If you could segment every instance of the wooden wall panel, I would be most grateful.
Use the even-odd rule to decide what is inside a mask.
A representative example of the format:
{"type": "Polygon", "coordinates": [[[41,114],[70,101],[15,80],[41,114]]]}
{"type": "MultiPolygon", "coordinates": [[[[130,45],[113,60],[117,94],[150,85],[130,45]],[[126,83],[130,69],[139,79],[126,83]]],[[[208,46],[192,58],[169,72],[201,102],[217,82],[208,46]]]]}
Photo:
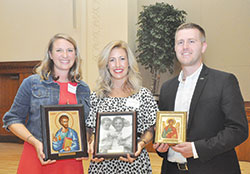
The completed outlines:
{"type": "Polygon", "coordinates": [[[9,110],[12,104],[15,97],[17,91],[20,85],[24,79],[25,78],[32,74],[33,70],[33,68],[41,61],[26,61],[24,62],[0,62],[0,114],[0,141],[4,142],[23,142],[15,136],[15,135],[10,132],[9,132],[2,128],[3,124],[2,119],[3,115],[9,110]]]}
{"type": "MultiPolygon", "coordinates": [[[[236,148],[237,155],[239,160],[242,161],[249,161],[250,163],[250,137],[248,137],[248,139],[238,146],[236,148]]],[[[250,127],[250,101],[246,101],[248,102],[245,102],[245,108],[248,121],[248,126],[250,127]]],[[[250,129],[249,130],[249,135],[250,133],[250,129]]]]}
{"type": "MultiPolygon", "coordinates": [[[[0,74],[0,92],[1,90],[0,99],[0,113],[1,117],[2,119],[2,117],[6,111],[8,111],[10,107],[12,104],[14,98],[16,94],[19,84],[19,75],[17,74],[0,74]]],[[[8,132],[3,129],[0,129],[0,134],[5,134],[3,135],[9,134],[8,132]]],[[[0,124],[1,128],[3,125],[2,120],[1,120],[0,124]]]]}

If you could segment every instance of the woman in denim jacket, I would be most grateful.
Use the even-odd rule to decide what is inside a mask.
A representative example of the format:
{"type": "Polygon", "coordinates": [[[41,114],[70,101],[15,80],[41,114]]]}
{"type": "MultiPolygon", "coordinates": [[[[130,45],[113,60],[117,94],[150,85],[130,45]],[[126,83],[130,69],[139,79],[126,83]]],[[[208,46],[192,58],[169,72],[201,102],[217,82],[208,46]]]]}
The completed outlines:
{"type": "Polygon", "coordinates": [[[41,122],[40,109],[40,105],[74,104],[84,104],[84,114],[87,118],[89,111],[89,102],[90,90],[87,84],[81,80],[80,61],[80,57],[76,43],[70,36],[63,34],[57,34],[49,42],[46,55],[44,59],[36,70],[36,74],[30,76],[23,81],[18,91],[11,108],[3,117],[4,127],[12,132],[24,141],[24,147],[17,173],[37,173],[35,174],[44,173],[83,173],[83,169],[81,160],[72,159],[58,160],[59,161],[51,160],[45,161],[43,160],[45,156],[43,152],[41,122]]]}

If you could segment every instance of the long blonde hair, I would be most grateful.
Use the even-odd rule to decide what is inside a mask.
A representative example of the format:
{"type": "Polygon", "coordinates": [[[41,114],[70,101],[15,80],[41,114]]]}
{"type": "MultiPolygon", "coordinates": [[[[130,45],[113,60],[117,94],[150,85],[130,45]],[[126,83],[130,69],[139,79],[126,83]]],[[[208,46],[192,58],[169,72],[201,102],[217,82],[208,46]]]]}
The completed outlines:
{"type": "Polygon", "coordinates": [[[97,81],[96,92],[98,97],[104,97],[108,96],[111,92],[113,85],[113,83],[111,79],[111,75],[108,69],[108,62],[111,51],[115,48],[120,48],[124,49],[127,54],[129,67],[128,70],[128,76],[127,80],[123,85],[123,90],[129,93],[130,95],[136,93],[140,90],[142,81],[137,62],[134,55],[133,54],[128,45],[126,42],[119,40],[115,40],[117,41],[112,41],[105,46],[98,58],[98,62],[99,76],[97,81]]]}
{"type": "Polygon", "coordinates": [[[75,54],[76,58],[75,61],[73,65],[70,69],[68,75],[68,79],[73,82],[78,82],[82,79],[81,68],[81,60],[79,51],[75,40],[68,35],[66,34],[58,33],[51,38],[48,44],[45,57],[40,64],[35,70],[36,73],[40,75],[40,77],[44,80],[48,80],[48,79],[51,74],[54,80],[58,80],[59,77],[56,77],[54,73],[54,63],[50,56],[50,52],[51,53],[53,49],[53,45],[55,41],[59,39],[63,39],[71,43],[74,47],[76,55],[75,54]]]}

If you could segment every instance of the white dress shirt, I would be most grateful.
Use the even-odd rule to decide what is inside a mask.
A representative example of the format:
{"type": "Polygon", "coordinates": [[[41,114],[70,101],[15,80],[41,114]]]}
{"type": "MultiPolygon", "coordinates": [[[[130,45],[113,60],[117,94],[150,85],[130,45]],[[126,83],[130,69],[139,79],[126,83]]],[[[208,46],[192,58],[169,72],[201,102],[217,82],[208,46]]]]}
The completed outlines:
{"type": "MultiPolygon", "coordinates": [[[[180,111],[187,112],[187,122],[188,120],[189,114],[189,110],[192,98],[196,84],[202,68],[204,64],[200,64],[202,65],[191,75],[185,78],[187,79],[183,80],[183,71],[181,71],[178,78],[179,82],[179,84],[175,100],[175,106],[174,111],[180,111]]],[[[185,163],[188,161],[180,154],[182,153],[175,152],[170,146],[168,154],[168,161],[173,162],[181,163],[185,163]]],[[[193,157],[196,158],[198,158],[198,154],[197,153],[193,141],[192,143],[193,157]]]]}

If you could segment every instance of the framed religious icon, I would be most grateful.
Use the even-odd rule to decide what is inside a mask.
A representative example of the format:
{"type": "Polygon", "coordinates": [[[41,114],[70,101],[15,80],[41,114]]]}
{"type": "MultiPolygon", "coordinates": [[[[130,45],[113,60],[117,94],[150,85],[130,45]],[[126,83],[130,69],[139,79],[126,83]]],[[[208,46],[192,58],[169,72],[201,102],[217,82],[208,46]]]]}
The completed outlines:
{"type": "Polygon", "coordinates": [[[43,144],[45,156],[45,160],[52,159],[50,160],[56,159],[56,160],[73,158],[84,157],[88,157],[87,148],[87,142],[85,124],[84,119],[83,104],[77,105],[51,105],[45,106],[41,105],[41,114],[42,130],[43,144]]]}
{"type": "Polygon", "coordinates": [[[171,145],[181,143],[186,141],[186,127],[187,113],[185,112],[164,111],[159,111],[157,112],[156,129],[155,138],[155,142],[163,143],[167,143],[171,145]]]}
{"type": "Polygon", "coordinates": [[[121,156],[126,157],[129,153],[132,158],[137,150],[137,141],[136,137],[137,131],[136,116],[136,112],[101,112],[97,114],[96,129],[96,133],[94,147],[94,157],[113,158],[118,158],[121,156]]]}

